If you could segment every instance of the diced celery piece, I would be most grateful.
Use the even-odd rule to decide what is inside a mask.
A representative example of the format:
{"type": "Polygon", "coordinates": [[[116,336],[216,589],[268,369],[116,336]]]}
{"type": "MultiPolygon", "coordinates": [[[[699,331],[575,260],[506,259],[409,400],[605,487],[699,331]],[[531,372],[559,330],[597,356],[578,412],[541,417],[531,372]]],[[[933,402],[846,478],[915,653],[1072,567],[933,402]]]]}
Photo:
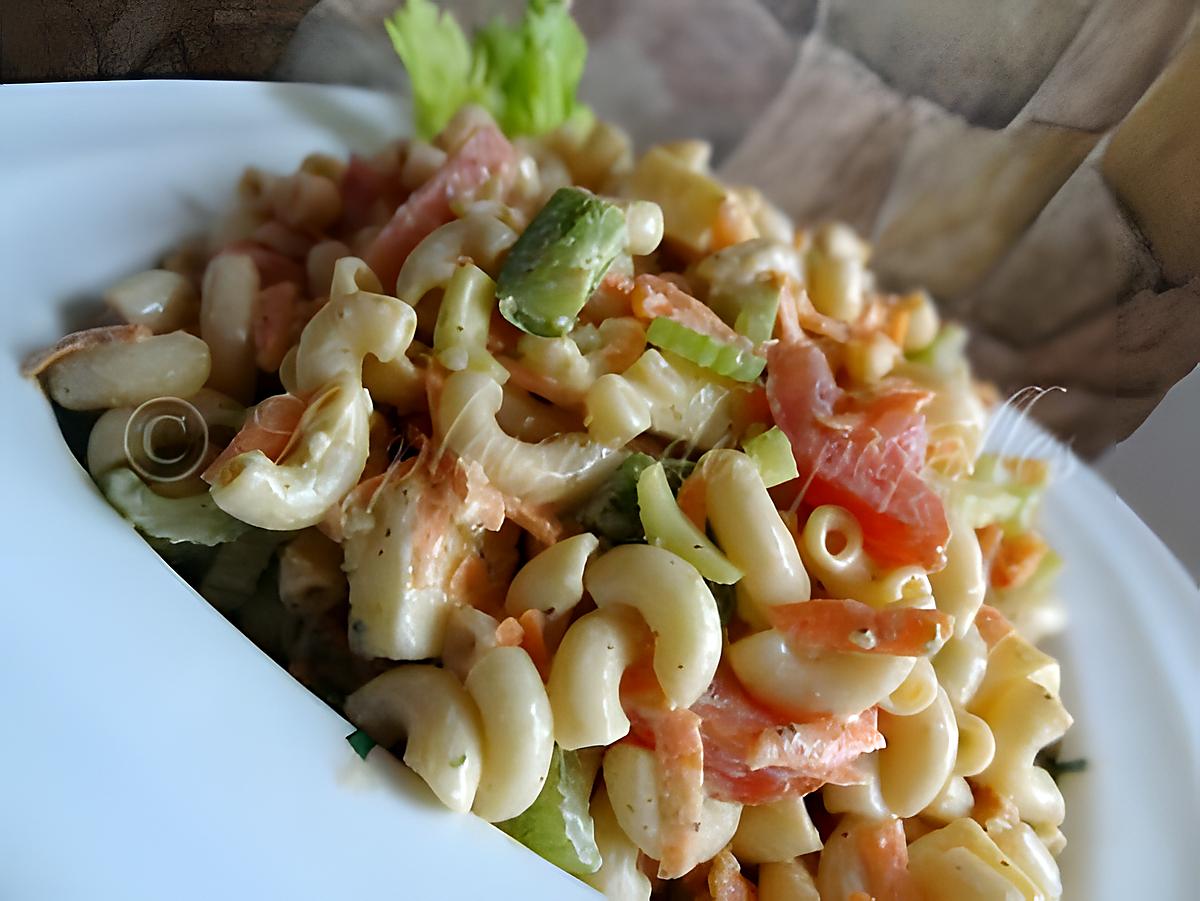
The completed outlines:
{"type": "Polygon", "coordinates": [[[969,337],[967,331],[955,322],[948,322],[943,324],[933,341],[927,347],[908,356],[912,362],[928,366],[936,372],[945,374],[952,371],[957,364],[964,360],[966,347],[969,337]]]}
{"type": "Polygon", "coordinates": [[[748,343],[744,346],[719,341],[665,317],[659,317],[652,321],[647,331],[648,342],[720,375],[739,381],[747,382],[756,379],[766,365],[765,359],[755,354],[748,343]]]}
{"type": "Polygon", "coordinates": [[[249,531],[251,526],[231,516],[219,508],[208,492],[186,497],[174,498],[157,495],[132,470],[121,467],[102,474],[96,482],[111,505],[143,534],[175,543],[184,542],[210,546],[232,541],[249,531]]]}
{"type": "Polygon", "coordinates": [[[710,307],[737,331],[756,345],[772,338],[783,286],[777,279],[761,279],[745,284],[738,284],[732,289],[714,290],[709,300],[710,307]]]}
{"type": "Polygon", "coordinates": [[[643,470],[637,482],[637,497],[641,520],[648,543],[670,551],[693,565],[704,578],[719,584],[732,584],[741,579],[742,573],[680,510],[671,491],[662,464],[656,463],[643,470]]]}
{"type": "Polygon", "coordinates": [[[507,320],[525,332],[544,337],[559,337],[568,333],[574,325],[577,315],[614,260],[624,249],[626,238],[625,218],[619,207],[580,188],[564,187],[555,192],[512,247],[499,274],[497,285],[500,311],[507,320]]]}
{"type": "Polygon", "coordinates": [[[789,439],[776,425],[768,430],[743,442],[743,449],[757,467],[764,484],[769,488],[797,478],[799,474],[789,439]]]}
{"type": "Polygon", "coordinates": [[[588,810],[594,772],[591,777],[576,751],[565,751],[556,745],[545,784],[533,804],[517,817],[495,824],[503,831],[545,859],[573,875],[582,876],[596,872],[601,864],[601,856],[594,837],[594,825],[588,810]]]}

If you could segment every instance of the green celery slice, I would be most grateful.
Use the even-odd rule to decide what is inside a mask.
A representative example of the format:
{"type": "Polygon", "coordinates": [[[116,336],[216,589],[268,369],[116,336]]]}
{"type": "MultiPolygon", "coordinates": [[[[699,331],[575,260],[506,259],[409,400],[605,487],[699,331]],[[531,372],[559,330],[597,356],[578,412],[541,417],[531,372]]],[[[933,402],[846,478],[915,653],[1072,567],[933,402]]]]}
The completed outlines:
{"type": "Polygon", "coordinates": [[[494,825],[553,864],[577,877],[597,872],[602,861],[594,836],[594,826],[589,810],[592,781],[577,752],[564,750],[555,745],[549,772],[542,790],[531,806],[516,817],[494,825]]]}
{"type": "Polygon", "coordinates": [[[743,442],[743,449],[757,467],[764,484],[769,488],[797,478],[799,474],[789,439],[778,427],[775,426],[765,432],[743,442]]]}
{"type": "Polygon", "coordinates": [[[662,463],[656,463],[642,470],[637,483],[637,500],[647,543],[670,551],[693,565],[704,578],[722,585],[734,584],[744,575],[680,510],[668,483],[662,463]]]}
{"type": "Polygon", "coordinates": [[[235,540],[250,530],[251,526],[231,516],[219,508],[208,492],[181,498],[170,498],[157,495],[130,469],[121,467],[102,474],[96,482],[111,505],[143,534],[175,543],[183,542],[211,546],[235,540]]]}
{"type": "Polygon", "coordinates": [[[648,342],[720,375],[739,381],[747,382],[755,380],[761,373],[766,364],[765,358],[755,355],[751,346],[740,346],[719,341],[665,317],[659,317],[652,321],[647,331],[648,342]]]}
{"type": "Polygon", "coordinates": [[[556,191],[512,247],[498,276],[497,293],[501,313],[510,322],[525,332],[543,337],[561,337],[571,330],[578,314],[626,243],[625,216],[618,207],[580,188],[566,187],[556,191]]]}

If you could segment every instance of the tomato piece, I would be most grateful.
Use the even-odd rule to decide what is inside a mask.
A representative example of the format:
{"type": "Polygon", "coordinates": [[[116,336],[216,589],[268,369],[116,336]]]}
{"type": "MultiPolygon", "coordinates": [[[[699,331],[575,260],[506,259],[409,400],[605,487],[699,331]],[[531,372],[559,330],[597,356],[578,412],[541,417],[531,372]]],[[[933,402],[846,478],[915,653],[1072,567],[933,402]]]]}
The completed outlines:
{"type": "Polygon", "coordinates": [[[950,536],[941,498],[919,477],[925,454],[926,438],[923,416],[915,409],[919,392],[901,391],[897,397],[870,401],[851,414],[852,425],[835,425],[847,416],[834,412],[843,395],[822,352],[813,342],[806,340],[776,343],[768,352],[767,394],[774,419],[790,440],[800,477],[773,490],[773,496],[783,507],[795,503],[801,494],[809,505],[836,504],[852,512],[863,529],[865,550],[880,564],[890,566],[917,564],[931,570],[944,566],[944,550],[950,536]]]}
{"type": "MultiPolygon", "coordinates": [[[[846,721],[824,716],[799,724],[750,698],[729,668],[722,665],[704,695],[689,709],[700,717],[700,733],[703,744],[704,786],[707,794],[718,799],[751,804],[760,804],[813,791],[828,782],[854,779],[852,764],[862,754],[883,746],[883,738],[876,728],[874,708],[846,721]]],[[[631,738],[647,747],[655,748],[660,722],[670,711],[648,660],[629,667],[621,683],[622,707],[631,720],[631,738]]]]}
{"type": "Polygon", "coordinates": [[[841,651],[906,656],[923,656],[935,653],[950,637],[953,619],[943,611],[906,608],[890,608],[879,610],[855,600],[814,600],[768,608],[768,616],[773,626],[784,634],[789,644],[799,650],[841,651]]]}
{"type": "Polygon", "coordinates": [[[411,194],[397,209],[394,215],[370,244],[363,257],[388,291],[394,290],[397,277],[405,260],[418,243],[438,227],[451,221],[455,217],[450,204],[453,200],[480,187],[513,157],[514,152],[510,143],[494,125],[488,124],[477,128],[432,177],[411,194]]]}

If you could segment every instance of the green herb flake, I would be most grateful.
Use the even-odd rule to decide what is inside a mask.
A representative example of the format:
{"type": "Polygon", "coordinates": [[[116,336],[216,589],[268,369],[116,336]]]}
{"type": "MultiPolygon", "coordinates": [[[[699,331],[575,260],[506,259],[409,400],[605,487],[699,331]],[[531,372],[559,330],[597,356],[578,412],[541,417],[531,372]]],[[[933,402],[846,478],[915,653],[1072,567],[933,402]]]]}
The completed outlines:
{"type": "Polygon", "coordinates": [[[358,729],[346,737],[347,741],[361,759],[365,760],[370,752],[377,744],[369,735],[360,729],[358,729]]]}

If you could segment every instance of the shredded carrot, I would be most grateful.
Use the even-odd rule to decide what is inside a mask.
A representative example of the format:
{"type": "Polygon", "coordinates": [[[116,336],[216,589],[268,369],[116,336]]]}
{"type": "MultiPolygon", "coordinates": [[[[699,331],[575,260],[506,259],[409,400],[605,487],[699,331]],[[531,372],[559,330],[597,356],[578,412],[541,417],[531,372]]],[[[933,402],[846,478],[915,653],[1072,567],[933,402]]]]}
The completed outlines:
{"type": "Polygon", "coordinates": [[[984,570],[989,573],[1003,539],[1003,529],[997,524],[993,523],[976,530],[976,536],[980,547],[984,570]]]}
{"type": "Polygon", "coordinates": [[[992,586],[1000,589],[1020,587],[1029,581],[1037,570],[1049,549],[1045,542],[1035,533],[1021,533],[1016,535],[1004,537],[994,558],[990,570],[990,581],[992,586]]]}
{"type": "Polygon", "coordinates": [[[505,495],[505,513],[514,522],[540,542],[547,547],[558,542],[564,535],[566,531],[564,524],[548,506],[532,504],[526,501],[505,495]]]}
{"type": "Polygon", "coordinates": [[[986,826],[989,822],[998,820],[1013,824],[1020,820],[1020,815],[1013,801],[999,793],[991,787],[968,780],[974,799],[974,804],[970,816],[981,825],[986,826]]]}
{"type": "Polygon", "coordinates": [[[856,842],[870,896],[877,901],[908,901],[917,897],[916,888],[908,871],[907,844],[901,819],[890,819],[857,827],[856,842]]]}
{"type": "Polygon", "coordinates": [[[526,651],[537,668],[544,682],[549,678],[551,659],[551,653],[547,645],[546,632],[547,616],[542,610],[530,609],[523,612],[518,620],[522,628],[523,634],[521,645],[526,651]]]}
{"type": "Polygon", "coordinates": [[[715,901],[755,901],[757,894],[755,887],[741,873],[739,864],[728,846],[713,859],[707,880],[710,897],[715,901]]]}
{"type": "Polygon", "coordinates": [[[496,642],[498,646],[513,647],[520,646],[524,637],[524,630],[517,618],[509,617],[499,623],[496,629],[496,642]]]}
{"type": "Polygon", "coordinates": [[[830,338],[842,344],[849,339],[850,329],[846,323],[820,313],[814,307],[805,289],[790,276],[776,274],[772,277],[780,281],[781,292],[776,321],[779,338],[786,344],[802,343],[807,340],[804,330],[830,338]]]}
{"type": "Polygon", "coordinates": [[[707,507],[706,498],[707,486],[706,479],[698,467],[688,477],[683,480],[676,497],[677,503],[680,509],[684,514],[701,532],[705,531],[707,519],[707,507]]]}
{"type": "Polygon", "coordinates": [[[487,566],[481,555],[473,554],[463,559],[450,578],[448,590],[449,596],[487,613],[499,612],[503,602],[503,590],[498,588],[489,577],[487,566]]]}
{"type": "Polygon", "coordinates": [[[636,277],[632,293],[632,306],[635,317],[647,321],[661,317],[666,317],[692,330],[723,342],[735,342],[741,337],[706,305],[685,292],[663,276],[645,274],[636,277]]]}
{"type": "Polygon", "coordinates": [[[655,752],[658,765],[662,848],[658,876],[666,879],[677,878],[689,870],[694,862],[693,851],[701,818],[704,795],[703,747],[700,716],[686,708],[664,712],[655,727],[655,752]]]}
{"type": "Polygon", "coordinates": [[[770,607],[768,613],[772,625],[781,631],[791,645],[805,649],[913,656],[933,654],[950,636],[952,621],[950,616],[942,611],[910,608],[888,608],[880,610],[855,600],[814,599],[797,603],[770,607]]]}
{"type": "Polygon", "coordinates": [[[254,450],[260,450],[275,463],[279,461],[287,449],[308,405],[302,398],[289,394],[268,397],[255,407],[250,417],[230,443],[202,473],[202,478],[211,485],[229,461],[242,454],[254,450]]]}
{"type": "Polygon", "coordinates": [[[745,751],[746,764],[752,771],[771,767],[781,767],[818,774],[826,781],[842,784],[852,781],[857,772],[852,768],[859,756],[885,747],[885,737],[878,731],[878,708],[872,707],[850,717],[819,715],[808,721],[768,727],[763,729],[745,751]]]}
{"type": "Polygon", "coordinates": [[[1001,612],[994,607],[984,604],[979,609],[976,614],[974,622],[981,636],[987,644],[990,649],[1005,636],[1015,630],[1013,626],[1001,612]]]}
{"type": "Polygon", "coordinates": [[[889,336],[898,346],[903,347],[908,330],[911,314],[909,310],[900,308],[893,308],[886,325],[886,331],[889,336]]]}

